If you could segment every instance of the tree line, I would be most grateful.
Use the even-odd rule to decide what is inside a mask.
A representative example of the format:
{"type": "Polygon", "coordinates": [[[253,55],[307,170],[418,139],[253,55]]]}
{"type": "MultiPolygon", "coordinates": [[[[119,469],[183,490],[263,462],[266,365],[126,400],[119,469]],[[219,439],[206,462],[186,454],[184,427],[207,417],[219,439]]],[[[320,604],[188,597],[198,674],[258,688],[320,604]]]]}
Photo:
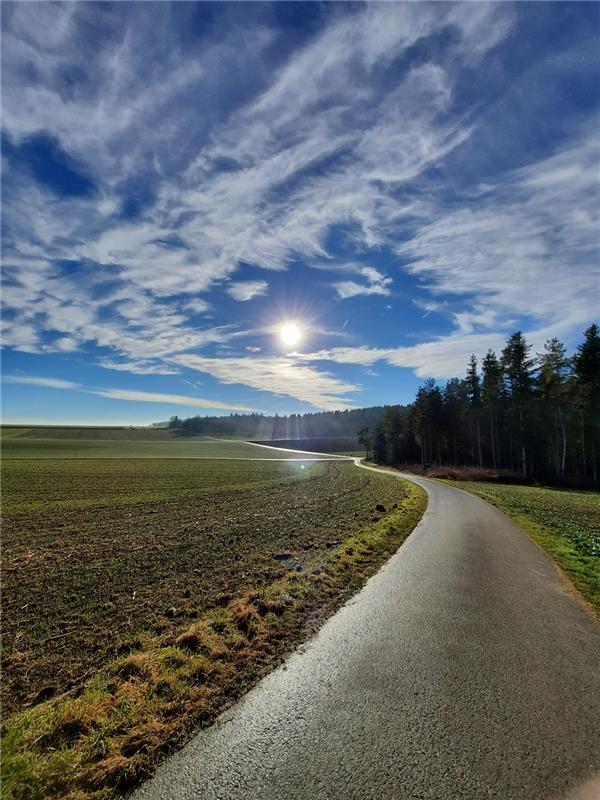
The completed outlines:
{"type": "Polygon", "coordinates": [[[220,435],[239,436],[249,439],[281,440],[327,438],[344,438],[351,439],[357,444],[357,431],[362,428],[374,429],[383,417],[386,407],[367,408],[300,414],[292,414],[287,416],[255,414],[232,414],[228,416],[196,416],[182,420],[175,416],[169,421],[168,428],[181,435],[220,435]]]}
{"type": "Polygon", "coordinates": [[[472,354],[463,378],[451,378],[442,387],[430,378],[419,389],[413,403],[407,407],[393,406],[385,409],[381,419],[374,427],[362,426],[358,437],[372,459],[380,463],[465,466],[513,471],[528,479],[598,486],[600,451],[600,329],[595,323],[584,332],[583,340],[573,355],[569,356],[563,343],[557,337],[547,340],[543,353],[533,354],[532,347],[520,331],[509,337],[499,356],[491,349],[480,362],[472,354]]]}

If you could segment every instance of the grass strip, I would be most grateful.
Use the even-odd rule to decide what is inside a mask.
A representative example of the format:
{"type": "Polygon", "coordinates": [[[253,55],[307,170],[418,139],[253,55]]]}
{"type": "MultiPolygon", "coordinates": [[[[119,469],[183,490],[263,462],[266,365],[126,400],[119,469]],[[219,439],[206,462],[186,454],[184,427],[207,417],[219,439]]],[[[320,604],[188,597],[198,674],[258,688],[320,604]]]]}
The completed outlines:
{"type": "Polygon", "coordinates": [[[197,729],[210,723],[282,659],[291,649],[309,635],[366,581],[399,547],[420,520],[426,506],[426,494],[417,486],[404,482],[405,497],[394,511],[341,543],[321,565],[301,573],[288,573],[284,578],[231,599],[226,606],[211,609],[170,641],[142,637],[138,648],[109,663],[74,695],[62,695],[14,715],[4,722],[2,748],[2,795],[9,800],[39,800],[50,797],[72,800],[109,800],[151,775],[160,759],[183,743],[197,729]]]}

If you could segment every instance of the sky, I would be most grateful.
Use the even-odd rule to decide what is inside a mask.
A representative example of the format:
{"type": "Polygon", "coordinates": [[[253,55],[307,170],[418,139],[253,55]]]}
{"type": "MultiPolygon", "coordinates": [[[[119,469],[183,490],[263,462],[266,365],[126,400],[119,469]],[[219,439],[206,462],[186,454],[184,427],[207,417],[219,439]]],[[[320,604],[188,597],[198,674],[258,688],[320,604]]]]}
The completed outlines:
{"type": "Polygon", "coordinates": [[[471,352],[480,357],[520,329],[538,352],[549,337],[558,335],[572,351],[599,310],[599,62],[600,6],[596,3],[114,3],[2,3],[3,420],[11,423],[146,424],[171,417],[253,411],[284,414],[410,402],[423,379],[462,376],[471,352]],[[293,348],[281,340],[281,326],[295,321],[302,336],[293,348]]]}

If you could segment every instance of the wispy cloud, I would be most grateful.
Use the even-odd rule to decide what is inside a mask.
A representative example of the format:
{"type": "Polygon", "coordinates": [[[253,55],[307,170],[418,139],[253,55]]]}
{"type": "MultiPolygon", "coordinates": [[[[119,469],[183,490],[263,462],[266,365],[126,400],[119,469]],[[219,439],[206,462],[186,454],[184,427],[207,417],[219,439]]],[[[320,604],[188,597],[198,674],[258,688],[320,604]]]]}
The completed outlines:
{"type": "MultiPolygon", "coordinates": [[[[413,369],[416,375],[423,378],[430,377],[445,379],[461,375],[465,372],[469,356],[474,353],[477,357],[482,358],[490,348],[499,354],[505,344],[508,332],[455,333],[445,336],[437,337],[429,341],[410,346],[379,348],[366,346],[333,348],[305,354],[297,354],[298,358],[306,362],[327,362],[356,365],[370,367],[378,363],[384,363],[391,366],[413,369]]],[[[524,335],[536,351],[542,351],[544,342],[550,337],[564,334],[565,328],[551,326],[526,330],[524,335]]]]}
{"type": "Polygon", "coordinates": [[[2,382],[63,390],[69,390],[98,396],[110,399],[170,405],[176,405],[207,410],[222,411],[252,412],[257,410],[244,405],[225,403],[221,401],[177,394],[141,391],[137,390],[87,387],[81,384],[66,380],[32,376],[6,375],[2,377],[2,382]]]}
{"type": "Polygon", "coordinates": [[[11,375],[2,375],[2,381],[6,383],[36,386],[47,388],[64,389],[77,391],[81,390],[81,385],[71,381],[61,379],[31,376],[11,375]]]}
{"type": "Polygon", "coordinates": [[[390,286],[392,282],[391,278],[385,276],[373,267],[366,266],[357,269],[361,276],[366,279],[366,283],[359,283],[355,281],[349,280],[334,283],[333,285],[341,299],[345,299],[361,295],[381,295],[386,296],[390,294],[390,286]]]}
{"type": "MultiPolygon", "coordinates": [[[[598,256],[600,252],[600,192],[597,177],[600,148],[595,126],[553,154],[510,173],[463,202],[458,208],[446,208],[441,203],[429,209],[433,221],[427,220],[415,228],[410,238],[396,248],[399,255],[409,259],[407,269],[423,281],[423,285],[436,295],[468,298],[468,307],[455,315],[456,326],[466,334],[482,328],[501,330],[514,323],[514,317],[559,325],[569,319],[572,326],[582,326],[595,318],[598,301],[598,256]]],[[[428,310],[440,307],[429,303],[428,310]]]]}
{"type": "Polygon", "coordinates": [[[226,384],[239,384],[278,395],[290,397],[309,403],[315,407],[333,409],[351,407],[353,403],[345,395],[360,390],[360,386],[343,381],[328,373],[298,362],[297,358],[253,357],[209,358],[188,354],[175,356],[173,361],[182,366],[209,374],[226,384]]]}
{"type": "Polygon", "coordinates": [[[251,412],[257,410],[252,408],[238,404],[231,404],[214,400],[176,394],[117,389],[99,389],[95,390],[87,390],[89,393],[112,399],[170,405],[178,405],[203,409],[245,412],[251,412]]]}
{"type": "MultiPolygon", "coordinates": [[[[392,224],[409,209],[392,195],[395,186],[414,177],[456,147],[470,131],[444,117],[452,98],[452,79],[441,65],[427,64],[409,69],[392,90],[371,80],[371,72],[384,69],[420,39],[451,27],[458,33],[453,49],[458,62],[480,56],[507,33],[513,12],[486,6],[472,11],[401,4],[376,4],[337,16],[276,70],[270,83],[257,74],[262,90],[235,110],[214,108],[208,137],[204,119],[194,110],[231,82],[228,53],[235,52],[241,75],[273,41],[274,32],[257,23],[251,31],[235,29],[208,49],[183,49],[165,6],[130,7],[131,14],[100,15],[92,4],[53,6],[50,26],[47,9],[22,4],[11,7],[4,33],[4,125],[14,143],[42,130],[80,162],[97,186],[93,197],[55,197],[16,167],[5,176],[5,196],[13,197],[6,212],[6,258],[10,278],[4,300],[13,315],[6,321],[5,344],[30,352],[76,349],[90,342],[135,360],[194,350],[227,337],[223,330],[200,330],[188,317],[208,311],[204,293],[248,263],[267,269],[284,269],[296,258],[326,257],[326,236],[332,225],[353,223],[363,244],[374,247],[389,239],[392,224]],[[142,181],[149,200],[133,220],[121,219],[128,186],[142,181]],[[91,56],[83,33],[92,26],[102,33],[91,56]],[[76,275],[60,266],[75,259],[95,266],[76,275]],[[59,75],[81,75],[69,93],[59,75]],[[153,43],[152,77],[147,76],[149,42],[153,43]],[[36,81],[22,78],[34,68],[36,81]]],[[[335,286],[339,296],[388,293],[386,282],[348,282],[335,286]]],[[[228,292],[243,301],[266,289],[261,281],[231,283],[228,292]]]]}
{"type": "Polygon", "coordinates": [[[115,371],[121,371],[133,374],[150,375],[173,375],[178,374],[180,370],[166,365],[153,363],[146,361],[137,361],[121,362],[111,361],[107,359],[102,359],[97,362],[103,368],[115,371]]]}
{"type": "Polygon", "coordinates": [[[568,334],[590,322],[597,312],[598,200],[596,127],[580,113],[557,140],[553,154],[540,144],[541,155],[502,159],[501,145],[480,125],[497,93],[527,92],[527,86],[493,88],[483,99],[474,92],[480,60],[509,38],[520,11],[511,4],[377,3],[324,7],[321,27],[312,35],[301,33],[293,50],[273,56],[280,32],[268,15],[258,15],[246,26],[224,26],[200,48],[181,32],[187,24],[185,4],[117,4],[108,15],[93,3],[41,4],[16,3],[7,5],[3,35],[4,124],[7,139],[15,149],[42,133],[94,186],[81,197],[57,193],[16,160],[4,173],[3,344],[23,353],[65,353],[98,348],[97,362],[106,369],[167,376],[185,368],[208,372],[223,383],[243,385],[328,408],[341,407],[360,387],[333,374],[340,364],[371,365],[378,361],[438,376],[460,372],[467,353],[498,346],[515,320],[536,336],[548,326],[568,334]],[[227,355],[242,331],[233,313],[232,324],[216,324],[224,292],[242,303],[269,291],[268,280],[245,280],[245,268],[284,271],[300,262],[330,271],[322,287],[330,299],[388,295],[405,280],[419,283],[423,312],[443,311],[455,331],[412,346],[334,348],[284,359],[266,356],[248,346],[243,357],[227,355]],[[476,163],[483,138],[495,165],[482,184],[476,163]],[[361,263],[385,251],[385,272],[361,263]],[[315,368],[309,360],[331,362],[331,373],[315,368]],[[356,262],[343,264],[340,241],[356,262]]]}
{"type": "Polygon", "coordinates": [[[261,280],[256,280],[252,281],[239,281],[229,284],[227,288],[227,293],[235,300],[244,302],[248,301],[257,296],[265,295],[268,290],[268,285],[267,281],[261,280]]]}

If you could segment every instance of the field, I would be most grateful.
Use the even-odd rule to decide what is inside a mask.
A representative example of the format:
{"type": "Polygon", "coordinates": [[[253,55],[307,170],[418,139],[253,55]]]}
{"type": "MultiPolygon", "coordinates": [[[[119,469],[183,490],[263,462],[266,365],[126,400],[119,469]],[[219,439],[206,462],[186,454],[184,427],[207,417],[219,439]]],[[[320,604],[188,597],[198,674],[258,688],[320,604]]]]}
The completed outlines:
{"type": "MultiPolygon", "coordinates": [[[[166,429],[138,428],[86,428],[2,426],[0,432],[3,457],[12,459],[105,458],[241,458],[264,459],[273,458],[273,452],[263,447],[254,446],[241,440],[212,439],[207,437],[181,436],[166,429]]],[[[278,458],[298,458],[295,454],[283,451],[274,455],[278,458]]],[[[322,454],[320,458],[327,458],[328,454],[322,454]]]]}
{"type": "MultiPolygon", "coordinates": [[[[7,441],[31,441],[30,453],[42,449],[43,458],[24,457],[16,444],[16,458],[4,456],[2,468],[4,495],[3,548],[3,796],[16,798],[59,797],[109,797],[148,775],[161,755],[181,742],[195,726],[207,723],[308,635],[396,550],[422,514],[425,503],[423,492],[399,480],[359,470],[351,462],[336,460],[313,461],[188,458],[131,458],[131,449],[154,443],[149,439],[124,438],[95,440],[126,452],[119,458],[80,458],[50,458],[49,433],[40,436],[9,436],[7,441]]],[[[228,452],[226,443],[206,441],[212,452],[228,452]]],[[[164,431],[150,431],[158,447],[165,447],[164,431]]],[[[235,443],[271,457],[273,451],[235,443]]],[[[63,452],[77,439],[71,430],[63,452]]],[[[89,428],[80,440],[90,447],[89,428]]]]}
{"type": "Polygon", "coordinates": [[[488,483],[456,482],[457,487],[477,494],[509,515],[542,547],[549,553],[567,574],[586,599],[600,612],[600,493],[574,491],[510,485],[496,485],[488,483]]]}

